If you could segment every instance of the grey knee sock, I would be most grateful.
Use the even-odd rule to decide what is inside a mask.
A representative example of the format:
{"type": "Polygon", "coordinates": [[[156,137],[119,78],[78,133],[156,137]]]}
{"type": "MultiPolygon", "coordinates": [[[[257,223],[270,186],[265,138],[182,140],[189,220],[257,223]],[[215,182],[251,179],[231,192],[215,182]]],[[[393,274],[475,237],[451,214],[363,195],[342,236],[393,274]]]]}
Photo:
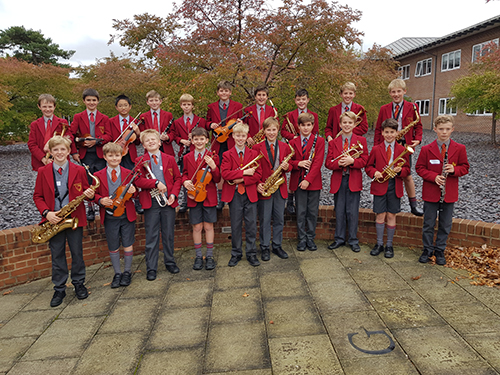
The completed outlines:
{"type": "Polygon", "coordinates": [[[109,252],[111,261],[115,274],[117,274],[121,273],[120,264],[120,254],[118,249],[117,251],[111,252],[111,251],[109,252]]]}
{"type": "Polygon", "coordinates": [[[391,226],[387,225],[387,242],[386,246],[393,246],[393,238],[395,233],[396,227],[397,226],[391,226]]]}
{"type": "Polygon", "coordinates": [[[383,240],[385,225],[385,223],[376,223],[377,242],[377,245],[383,246],[383,240]]]}
{"type": "Polygon", "coordinates": [[[133,251],[129,251],[131,252],[124,252],[124,271],[129,272],[131,272],[131,268],[133,257],[133,251]]]}

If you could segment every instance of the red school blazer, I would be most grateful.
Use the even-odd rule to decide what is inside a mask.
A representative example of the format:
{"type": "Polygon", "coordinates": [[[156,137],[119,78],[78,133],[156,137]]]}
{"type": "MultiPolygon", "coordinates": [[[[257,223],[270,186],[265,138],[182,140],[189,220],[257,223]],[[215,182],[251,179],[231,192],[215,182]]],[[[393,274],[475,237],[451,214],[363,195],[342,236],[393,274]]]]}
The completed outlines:
{"type": "MultiPolygon", "coordinates": [[[[41,167],[38,171],[33,198],[36,206],[40,213],[43,213],[45,210],[54,211],[55,203],[55,191],[53,166],[52,162],[48,165],[41,167]]],[[[83,194],[84,191],[89,188],[88,177],[85,169],[78,165],[68,162],[69,169],[68,172],[68,178],[69,200],[70,202],[77,197],[83,194]]],[[[78,218],[78,227],[82,227],[87,225],[86,213],[84,204],[82,202],[71,215],[71,217],[78,218]]],[[[42,218],[41,223],[46,222],[47,218],[42,218]]]]}
{"type": "MultiPolygon", "coordinates": [[[[96,111],[95,126],[95,137],[104,139],[101,143],[94,146],[96,149],[96,153],[99,158],[103,159],[103,155],[102,146],[107,143],[113,141],[111,134],[108,116],[96,111]]],[[[87,110],[84,111],[74,115],[74,117],[70,127],[73,138],[82,137],[86,134],[90,134],[90,128],[87,110]]],[[[79,153],[80,160],[84,158],[87,151],[87,147],[81,147],[77,150],[76,143],[72,143],[71,154],[79,153]]]]}
{"type": "MultiPolygon", "coordinates": [[[[141,114],[140,119],[141,119],[140,128],[141,132],[147,129],[153,129],[159,131],[154,125],[154,120],[151,109],[148,112],[141,114]]],[[[171,142],[172,143],[174,135],[173,123],[167,134],[170,138],[166,141],[162,141],[163,148],[163,152],[174,157],[175,155],[171,142]]],[[[173,118],[172,113],[165,111],[160,109],[160,128],[161,130],[160,135],[164,132],[170,122],[173,118]]]]}
{"type": "MultiPolygon", "coordinates": [[[[108,197],[112,194],[109,190],[107,174],[107,167],[99,171],[94,174],[100,181],[100,185],[97,189],[93,201],[99,204],[99,199],[103,198],[108,197]]],[[[132,222],[136,220],[136,213],[134,204],[131,198],[125,204],[125,211],[129,222],[132,222]]],[[[119,166],[120,170],[120,176],[122,184],[125,184],[125,179],[131,170],[119,166]]],[[[100,205],[100,216],[101,224],[103,224],[106,215],[105,207],[100,205]]]]}
{"type": "MultiPolygon", "coordinates": [[[[43,149],[45,145],[44,143],[45,137],[45,122],[43,117],[31,122],[28,143],[28,147],[31,153],[31,159],[32,169],[36,171],[45,165],[40,160],[47,155],[43,149]]],[[[55,131],[61,133],[63,125],[68,125],[66,120],[59,118],[54,115],[52,118],[51,128],[49,129],[50,135],[50,139],[53,135],[55,131]]],[[[68,129],[64,134],[71,137],[71,131],[68,129]]]]}
{"type": "MultiPolygon", "coordinates": [[[[248,137],[252,137],[261,130],[262,127],[260,126],[259,122],[257,106],[256,104],[245,108],[244,112],[247,113],[252,112],[249,116],[244,119],[244,121],[249,127],[249,132],[248,137]]],[[[265,105],[264,114],[264,119],[275,116],[275,113],[273,109],[270,105],[265,105]]]]}
{"type": "Polygon", "coordinates": [[[184,151],[185,146],[179,141],[184,140],[189,140],[189,133],[196,127],[200,127],[209,130],[207,128],[207,124],[205,119],[195,115],[193,115],[193,121],[191,124],[190,129],[187,129],[184,119],[184,114],[183,116],[175,120],[173,124],[173,140],[179,145],[179,149],[178,156],[180,157],[184,151]]]}
{"type": "MultiPolygon", "coordinates": [[[[299,167],[298,163],[303,160],[308,160],[311,149],[314,142],[314,134],[311,134],[304,155],[302,155],[302,144],[300,136],[295,138],[290,141],[290,144],[293,148],[295,153],[293,158],[290,161],[292,168],[289,187],[291,191],[296,191],[298,188],[300,177],[305,173],[305,168],[299,167]]],[[[325,139],[319,136],[318,137],[312,162],[310,169],[305,179],[310,183],[309,187],[307,189],[308,191],[315,190],[322,190],[321,166],[322,167],[325,154],[325,139]]]]}
{"type": "MultiPolygon", "coordinates": [[[[212,123],[220,123],[222,119],[221,119],[220,115],[219,106],[219,101],[209,104],[206,118],[207,124],[207,129],[211,129],[210,127],[212,123]]],[[[229,117],[228,119],[237,119],[242,117],[242,108],[243,108],[241,103],[230,100],[227,113],[229,117]]],[[[231,133],[227,140],[228,150],[235,146],[234,140],[231,133]]],[[[220,144],[218,141],[214,141],[212,148],[213,151],[218,154],[220,148],[220,144]]],[[[212,134],[215,136],[215,133],[212,134]]]]}
{"type": "MultiPolygon", "coordinates": [[[[179,194],[181,186],[181,176],[174,157],[170,155],[160,152],[162,160],[163,173],[167,189],[166,199],[172,194],[174,194],[176,198],[171,207],[174,208],[178,206],[177,198],[179,194]]],[[[156,180],[152,179],[146,178],[147,171],[143,164],[140,168],[141,176],[135,180],[135,184],[138,188],[142,189],[139,194],[139,199],[141,204],[144,209],[148,209],[152,207],[152,198],[150,194],[151,189],[155,188],[156,180]]],[[[149,152],[145,151],[144,155],[143,162],[148,161],[152,162],[150,158],[149,152]]]]}
{"type": "MultiPolygon", "coordinates": [[[[110,127],[112,139],[113,142],[119,137],[122,132],[121,128],[120,119],[120,115],[118,115],[110,119],[110,127]]],[[[128,152],[132,161],[134,164],[137,157],[137,150],[136,145],[140,144],[140,137],[137,137],[136,141],[130,143],[128,147],[129,151],[128,152]]],[[[127,124],[129,124],[133,119],[130,115],[127,119],[127,124]]]]}
{"type": "MultiPolygon", "coordinates": [[[[211,181],[206,185],[207,196],[203,203],[204,207],[213,207],[217,205],[218,201],[217,192],[217,188],[216,184],[220,181],[221,177],[219,165],[219,159],[217,154],[213,153],[211,156],[214,161],[216,165],[215,170],[210,170],[212,177],[211,181]]],[[[193,178],[192,182],[195,184],[197,179],[193,176],[198,167],[198,165],[194,158],[195,151],[193,150],[187,154],[184,158],[184,167],[182,177],[182,183],[193,178]]],[[[188,207],[195,207],[198,202],[192,199],[187,198],[188,207]]],[[[202,162],[199,170],[204,170],[207,166],[206,162],[202,158],[202,162]]]]}
{"type": "MultiPolygon", "coordinates": [[[[253,151],[254,150],[263,154],[265,156],[260,160],[261,162],[262,172],[261,183],[265,183],[266,179],[274,172],[273,167],[271,164],[267,150],[265,141],[263,141],[253,147],[253,151]]],[[[278,141],[279,156],[279,160],[280,164],[291,152],[290,147],[284,142],[278,141]]],[[[280,185],[279,190],[283,198],[287,200],[288,194],[287,187],[286,174],[284,173],[282,175],[285,179],[284,183],[280,185]]],[[[259,192],[259,200],[263,200],[270,199],[270,197],[264,197],[259,192]]],[[[289,169],[284,172],[290,172],[292,167],[289,162],[289,169]]]]}
{"type": "MultiPolygon", "coordinates": [[[[424,201],[433,202],[439,202],[441,193],[440,187],[435,183],[436,176],[441,175],[443,167],[441,153],[436,140],[422,148],[415,167],[417,174],[424,179],[422,191],[422,197],[424,201]]],[[[455,169],[454,173],[447,176],[446,183],[446,190],[444,202],[448,203],[456,202],[458,198],[459,177],[466,175],[469,171],[469,165],[465,146],[454,141],[451,139],[448,151],[448,164],[453,164],[455,169]]]]}
{"type": "MultiPolygon", "coordinates": [[[[243,178],[246,192],[249,200],[253,203],[258,201],[257,184],[261,181],[262,171],[262,159],[257,162],[259,162],[259,166],[256,170],[253,176],[243,176],[243,171],[239,169],[240,167],[240,159],[235,147],[234,147],[224,153],[221,165],[221,174],[224,181],[221,197],[221,200],[225,202],[231,202],[234,196],[236,189],[236,184],[231,186],[228,182],[236,179],[243,178]]],[[[243,166],[247,164],[259,155],[259,153],[245,146],[243,166]]]]}
{"type": "MultiPolygon", "coordinates": [[[[296,135],[300,135],[298,124],[298,109],[295,110],[287,113],[283,121],[281,129],[281,133],[282,137],[290,141],[295,137],[295,135],[287,130],[288,126],[287,116],[290,122],[294,127],[296,131],[296,135]]],[[[319,133],[319,122],[318,115],[314,112],[307,110],[307,113],[311,113],[314,117],[314,121],[315,121],[312,133],[314,135],[319,133]]]]}
{"type": "MultiPolygon", "coordinates": [[[[349,147],[353,146],[359,141],[363,147],[363,152],[359,157],[354,159],[354,164],[349,166],[349,190],[353,192],[361,191],[363,187],[362,180],[362,168],[364,168],[368,159],[368,153],[367,142],[364,137],[352,134],[349,147]]],[[[341,184],[343,167],[340,167],[338,163],[339,160],[331,161],[343,153],[343,149],[342,136],[339,136],[328,143],[328,151],[325,164],[326,168],[332,170],[330,189],[330,193],[333,194],[337,193],[341,184]]]]}
{"type": "MultiPolygon", "coordinates": [[[[392,115],[393,102],[381,106],[376,124],[374,138],[374,146],[384,142],[381,125],[383,121],[387,119],[392,118],[393,114],[392,115]]],[[[402,129],[403,129],[416,119],[415,106],[418,112],[418,106],[414,103],[410,103],[405,100],[403,105],[402,124],[402,129]]],[[[406,144],[410,145],[414,139],[415,140],[422,141],[422,136],[423,132],[422,127],[422,123],[419,121],[411,130],[406,133],[405,138],[406,144]]]]}
{"type": "MultiPolygon", "coordinates": [[[[340,125],[339,121],[342,110],[343,102],[335,106],[330,108],[325,129],[325,139],[329,136],[335,138],[340,131],[340,125]]],[[[362,136],[368,131],[368,126],[366,113],[365,109],[362,105],[352,102],[351,107],[351,111],[357,114],[362,110],[363,110],[361,117],[361,122],[353,129],[353,133],[357,135],[362,136]]]]}
{"type": "MultiPolygon", "coordinates": [[[[384,168],[388,165],[387,155],[385,147],[385,143],[381,143],[381,144],[374,146],[369,156],[365,171],[372,180],[376,171],[382,172],[384,168]]],[[[402,168],[402,170],[395,178],[395,191],[398,198],[402,197],[404,193],[403,186],[403,178],[407,176],[411,173],[409,163],[409,154],[405,154],[404,158],[406,161],[402,168]]],[[[389,181],[382,183],[375,181],[371,182],[371,188],[370,193],[379,196],[385,195],[387,191],[389,181]]],[[[393,152],[393,159],[397,158],[406,148],[395,141],[395,148],[393,152]]]]}

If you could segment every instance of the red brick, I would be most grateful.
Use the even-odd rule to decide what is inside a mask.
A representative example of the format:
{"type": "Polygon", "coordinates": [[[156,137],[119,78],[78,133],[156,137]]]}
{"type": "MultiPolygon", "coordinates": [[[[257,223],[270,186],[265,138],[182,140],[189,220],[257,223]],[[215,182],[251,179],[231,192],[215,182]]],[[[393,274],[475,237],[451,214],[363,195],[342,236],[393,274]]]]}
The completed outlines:
{"type": "Polygon", "coordinates": [[[26,268],[16,269],[16,270],[11,272],[11,277],[15,277],[21,275],[29,273],[33,271],[33,267],[24,267],[26,268]]]}
{"type": "Polygon", "coordinates": [[[500,224],[495,224],[491,231],[491,236],[492,238],[499,239],[500,237],[500,224]]]}

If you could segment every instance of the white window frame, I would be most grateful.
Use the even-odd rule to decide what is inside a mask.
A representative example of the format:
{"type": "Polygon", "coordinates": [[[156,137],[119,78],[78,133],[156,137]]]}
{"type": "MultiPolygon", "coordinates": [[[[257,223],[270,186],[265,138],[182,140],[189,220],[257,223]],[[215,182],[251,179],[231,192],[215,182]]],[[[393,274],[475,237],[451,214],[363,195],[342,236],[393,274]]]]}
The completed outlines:
{"type": "Polygon", "coordinates": [[[404,80],[406,80],[410,79],[410,64],[409,64],[402,66],[398,68],[398,70],[400,74],[400,78],[404,80]]]}
{"type": "Polygon", "coordinates": [[[438,114],[441,115],[449,115],[456,116],[457,114],[457,110],[456,106],[451,108],[448,104],[448,103],[452,98],[440,98],[439,101],[438,114]]]}
{"type": "Polygon", "coordinates": [[[415,103],[418,105],[419,111],[420,116],[429,116],[430,110],[430,101],[429,99],[426,99],[422,100],[415,100],[415,103]]]}
{"type": "Polygon", "coordinates": [[[467,113],[468,116],[491,116],[492,114],[493,113],[489,112],[485,109],[481,111],[478,110],[471,113],[467,113]]]}
{"type": "Polygon", "coordinates": [[[442,53],[441,60],[441,72],[459,69],[461,65],[461,50],[458,50],[443,54],[442,53]],[[453,61],[453,67],[450,68],[450,61],[453,61]],[[455,63],[457,59],[457,54],[458,56],[458,67],[455,63]],[[442,66],[444,65],[444,61],[446,61],[446,67],[442,66]],[[449,59],[452,58],[452,60],[449,59]]]}
{"type": "Polygon", "coordinates": [[[428,58],[417,62],[415,72],[415,77],[420,77],[424,76],[429,75],[432,73],[432,58],[428,58]]]}
{"type": "Polygon", "coordinates": [[[491,43],[495,43],[498,48],[499,44],[499,38],[497,38],[478,44],[474,45],[472,48],[472,62],[475,62],[477,59],[477,57],[481,57],[489,53],[486,49],[485,51],[485,46],[491,43]]]}

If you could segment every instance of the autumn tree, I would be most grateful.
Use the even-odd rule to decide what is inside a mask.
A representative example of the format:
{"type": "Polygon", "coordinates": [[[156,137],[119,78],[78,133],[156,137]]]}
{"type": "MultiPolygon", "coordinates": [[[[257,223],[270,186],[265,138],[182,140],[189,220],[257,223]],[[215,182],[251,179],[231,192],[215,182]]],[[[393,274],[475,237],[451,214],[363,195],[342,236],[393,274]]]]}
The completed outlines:
{"type": "Polygon", "coordinates": [[[69,67],[68,65],[60,64],[56,61],[60,58],[67,60],[71,58],[76,51],[67,51],[59,48],[59,45],[52,42],[52,39],[44,37],[40,31],[35,31],[31,29],[27,30],[22,26],[15,26],[4,30],[0,31],[0,50],[4,55],[11,56],[16,58],[36,65],[47,64],[69,67]]]}
{"type": "Polygon", "coordinates": [[[468,74],[457,79],[453,84],[451,88],[451,93],[454,97],[453,102],[462,110],[467,113],[471,113],[477,111],[483,112],[485,110],[492,113],[492,120],[491,137],[492,141],[496,143],[496,127],[498,114],[500,114],[500,50],[496,44],[484,46],[489,51],[482,51],[481,56],[477,58],[476,62],[470,65],[468,74]]]}

